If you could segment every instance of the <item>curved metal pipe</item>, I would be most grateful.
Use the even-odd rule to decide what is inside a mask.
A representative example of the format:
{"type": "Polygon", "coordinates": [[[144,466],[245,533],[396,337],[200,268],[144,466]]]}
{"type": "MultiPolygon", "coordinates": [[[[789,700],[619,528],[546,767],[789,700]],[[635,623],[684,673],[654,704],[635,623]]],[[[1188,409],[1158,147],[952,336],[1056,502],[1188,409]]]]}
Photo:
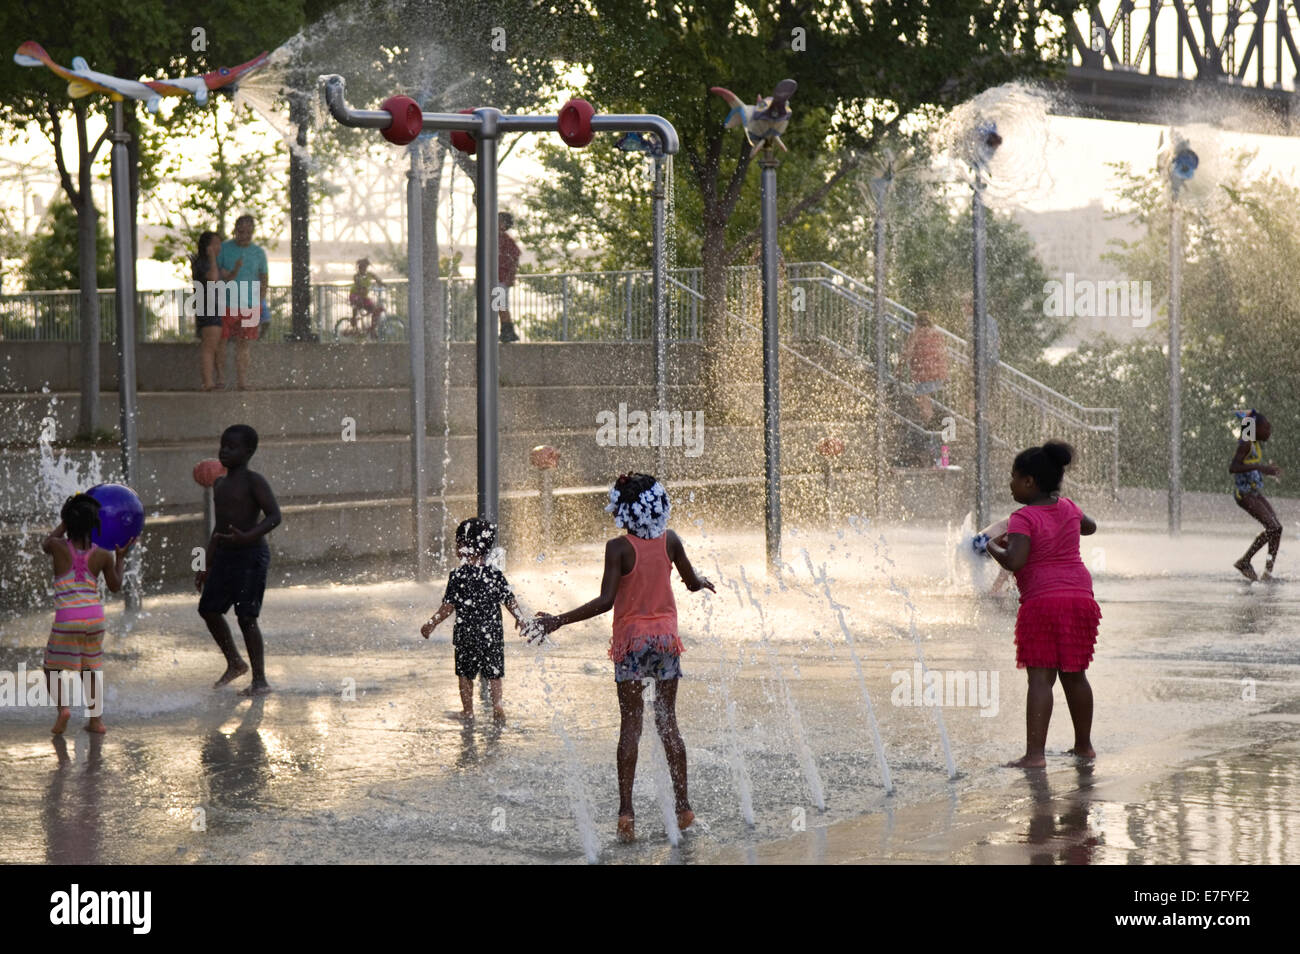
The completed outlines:
{"type": "Polygon", "coordinates": [[[355,110],[348,107],[345,101],[345,86],[343,78],[337,74],[324,77],[323,96],[326,104],[333,118],[343,125],[355,128],[363,128],[386,129],[392,124],[392,117],[389,113],[381,110],[355,110]]]}
{"type": "MultiPolygon", "coordinates": [[[[323,77],[323,98],[330,113],[340,124],[355,128],[387,129],[391,124],[392,116],[384,110],[354,110],[346,104],[344,78],[336,74],[323,77]]],[[[664,154],[676,154],[679,149],[679,140],[675,129],[669,121],[658,115],[595,114],[591,121],[592,131],[646,131],[656,133],[661,139],[664,154]]],[[[446,129],[482,133],[483,116],[479,114],[422,112],[422,124],[425,132],[446,129]]],[[[554,131],[558,126],[558,116],[499,116],[493,135],[503,132],[554,131]]]]}
{"type": "Polygon", "coordinates": [[[679,140],[675,129],[671,123],[663,117],[651,114],[641,115],[611,114],[597,114],[592,117],[591,126],[594,131],[649,131],[657,133],[661,138],[664,154],[675,155],[679,150],[679,140]]]}

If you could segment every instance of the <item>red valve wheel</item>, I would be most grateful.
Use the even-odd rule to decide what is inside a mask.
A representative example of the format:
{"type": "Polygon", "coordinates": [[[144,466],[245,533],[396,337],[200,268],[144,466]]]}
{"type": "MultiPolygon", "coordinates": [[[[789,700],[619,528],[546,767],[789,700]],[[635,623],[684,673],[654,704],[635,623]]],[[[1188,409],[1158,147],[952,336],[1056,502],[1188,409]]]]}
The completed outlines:
{"type": "MultiPolygon", "coordinates": [[[[464,153],[471,155],[475,154],[477,149],[477,141],[471,136],[469,132],[461,130],[454,130],[450,132],[450,139],[452,146],[464,153]]],[[[458,112],[465,114],[472,114],[474,109],[463,109],[458,112]]]]}
{"type": "Polygon", "coordinates": [[[389,113],[392,118],[391,124],[380,132],[389,142],[399,145],[409,144],[420,135],[423,129],[422,111],[417,103],[409,96],[398,95],[387,98],[381,105],[381,110],[389,113]]]}
{"type": "Polygon", "coordinates": [[[569,147],[578,148],[584,147],[592,141],[593,135],[591,121],[595,111],[589,102],[575,98],[567,102],[561,109],[558,115],[558,131],[562,139],[569,147]]]}

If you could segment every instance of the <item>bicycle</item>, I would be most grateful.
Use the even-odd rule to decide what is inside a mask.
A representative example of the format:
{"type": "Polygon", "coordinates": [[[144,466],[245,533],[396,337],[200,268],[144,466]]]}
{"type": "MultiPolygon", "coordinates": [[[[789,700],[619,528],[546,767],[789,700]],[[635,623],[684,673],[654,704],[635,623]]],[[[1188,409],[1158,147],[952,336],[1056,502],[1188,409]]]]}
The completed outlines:
{"type": "Polygon", "coordinates": [[[373,310],[363,301],[359,301],[350,294],[351,314],[338,320],[333,329],[335,341],[354,340],[375,340],[389,342],[406,340],[406,326],[404,321],[386,313],[384,303],[384,287],[378,284],[373,292],[373,310]]]}

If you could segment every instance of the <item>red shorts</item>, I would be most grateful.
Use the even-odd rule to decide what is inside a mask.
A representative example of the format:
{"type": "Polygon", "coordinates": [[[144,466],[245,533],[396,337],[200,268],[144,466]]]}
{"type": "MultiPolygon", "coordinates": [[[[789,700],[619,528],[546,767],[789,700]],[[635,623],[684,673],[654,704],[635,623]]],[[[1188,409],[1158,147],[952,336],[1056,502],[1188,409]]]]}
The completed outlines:
{"type": "Polygon", "coordinates": [[[1020,605],[1015,628],[1017,668],[1032,667],[1054,669],[1066,672],[1080,672],[1086,670],[1093,657],[1101,613],[1095,599],[1086,594],[1066,591],[1030,599],[1020,605]]]}
{"type": "Polygon", "coordinates": [[[254,311],[250,309],[242,313],[222,315],[222,336],[223,340],[232,338],[254,340],[259,337],[259,322],[255,315],[254,311]]]}

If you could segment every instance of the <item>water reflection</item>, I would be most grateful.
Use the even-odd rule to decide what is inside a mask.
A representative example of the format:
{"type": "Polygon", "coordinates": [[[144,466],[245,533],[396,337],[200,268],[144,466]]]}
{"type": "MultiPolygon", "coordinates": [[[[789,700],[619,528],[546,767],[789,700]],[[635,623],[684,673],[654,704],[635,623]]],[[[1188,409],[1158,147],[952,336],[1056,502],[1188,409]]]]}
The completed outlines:
{"type": "Polygon", "coordinates": [[[51,772],[41,812],[41,823],[45,834],[46,862],[54,864],[96,864],[101,863],[104,821],[101,811],[102,759],[103,734],[86,733],[86,738],[77,740],[75,759],[69,752],[67,739],[63,735],[53,736],[52,741],[57,763],[51,772]]]}
{"type": "MultiPolygon", "coordinates": [[[[236,810],[255,811],[263,800],[271,774],[268,751],[260,732],[266,701],[265,697],[254,697],[238,726],[227,734],[220,725],[209,732],[200,752],[200,766],[206,779],[210,806],[236,810]]],[[[221,820],[210,818],[209,823],[221,820]]]]}
{"type": "Polygon", "coordinates": [[[1225,864],[1254,863],[1294,863],[1296,839],[1300,836],[1300,758],[1294,750],[1274,752],[1252,752],[1228,755],[1194,764],[1163,780],[1149,784],[1144,800],[1111,804],[1125,820],[1120,836],[1112,841],[1110,828],[1102,829],[1109,847],[1118,849],[1111,862],[1225,864]]]}
{"type": "Polygon", "coordinates": [[[1032,799],[1031,810],[1024,841],[1035,848],[1030,852],[1029,863],[1037,865],[1064,864],[1084,865],[1094,863],[1101,837],[1092,827],[1090,816],[1094,769],[1091,763],[1080,763],[1077,767],[1077,788],[1069,791],[1059,800],[1055,797],[1046,772],[1031,770],[1026,773],[1032,799]]]}

